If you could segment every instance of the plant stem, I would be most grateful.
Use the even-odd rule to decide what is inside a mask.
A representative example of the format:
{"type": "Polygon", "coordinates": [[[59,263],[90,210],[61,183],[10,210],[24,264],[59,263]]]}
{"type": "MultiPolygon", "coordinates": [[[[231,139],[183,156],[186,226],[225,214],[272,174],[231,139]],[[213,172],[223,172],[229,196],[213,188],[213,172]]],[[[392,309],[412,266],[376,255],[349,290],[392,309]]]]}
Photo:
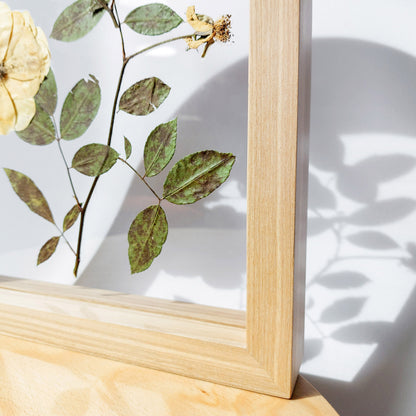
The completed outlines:
{"type": "MultiPolygon", "coordinates": [[[[162,41],[138,51],[126,57],[124,37],[119,19],[115,2],[112,5],[114,9],[110,9],[104,1],[99,0],[103,7],[108,11],[120,34],[122,50],[123,61],[114,98],[110,124],[107,145],[110,146],[111,144],[114,128],[116,111],[124,75],[127,65],[130,61],[132,59],[139,55],[159,46],[178,40],[184,39],[193,35],[185,35],[162,41]]],[[[77,274],[81,258],[80,258],[82,239],[86,213],[90,201],[97,184],[100,176],[96,176],[91,186],[90,190],[84,203],[82,206],[80,216],[80,221],[75,264],[73,272],[76,278],[77,274]]],[[[158,199],[160,204],[161,199],[147,183],[144,178],[139,175],[127,162],[123,160],[129,167],[133,169],[158,199]]]]}
{"type": "Polygon", "coordinates": [[[141,54],[159,46],[175,41],[191,37],[195,34],[190,34],[192,35],[185,35],[173,38],[163,41],[157,43],[143,49],[136,52],[131,55],[130,55],[125,59],[128,61],[133,58],[141,54]]]}
{"type": "Polygon", "coordinates": [[[97,177],[95,177],[89,193],[80,213],[80,223],[78,237],[77,245],[76,258],[75,264],[73,272],[76,278],[77,275],[80,262],[80,255],[82,242],[82,238],[84,226],[86,210],[88,206],[94,190],[97,184],[99,177],[98,175],[97,177]]]}
{"type": "Polygon", "coordinates": [[[68,179],[69,179],[70,185],[72,189],[74,198],[75,198],[77,204],[81,209],[81,204],[77,196],[75,189],[70,172],[70,168],[68,165],[62,149],[62,147],[60,143],[60,139],[57,139],[58,146],[64,162],[66,167],[68,179]]]}
{"type": "MultiPolygon", "coordinates": [[[[76,201],[79,208],[81,209],[81,205],[77,196],[75,189],[70,172],[70,168],[69,167],[62,148],[61,143],[60,144],[61,139],[58,133],[56,135],[56,139],[60,153],[61,155],[67,171],[67,175],[73,192],[73,195],[76,201]]],[[[66,243],[75,256],[77,256],[77,255],[74,249],[64,234],[64,232],[60,230],[60,229],[54,221],[55,226],[66,243]]],[[[55,132],[58,132],[56,121],[54,116],[52,114],[52,121],[54,125],[55,129],[55,132]]]]}
{"type": "Polygon", "coordinates": [[[76,253],[72,246],[69,242],[64,234],[64,232],[60,230],[60,229],[54,222],[54,224],[60,235],[64,240],[68,246],[75,256],[76,256],[76,253]]]}
{"type": "Polygon", "coordinates": [[[113,12],[112,9],[114,5],[114,0],[110,7],[108,6],[105,0],[97,0],[100,5],[108,12],[113,22],[115,28],[119,27],[120,25],[118,21],[117,21],[113,12]]]}
{"type": "Polygon", "coordinates": [[[144,183],[153,194],[159,201],[159,204],[162,200],[162,198],[160,198],[154,190],[148,183],[145,179],[145,177],[139,174],[136,169],[133,168],[127,161],[120,157],[118,159],[128,166],[144,183]]]}
{"type": "MultiPolygon", "coordinates": [[[[81,208],[81,205],[76,193],[74,185],[72,179],[70,171],[70,168],[68,164],[61,145],[61,139],[57,133],[56,138],[57,144],[64,163],[67,171],[67,174],[73,194],[78,206],[81,208]]],[[[56,121],[53,115],[52,114],[52,119],[55,129],[56,133],[58,131],[56,121]]]]}
{"type": "MultiPolygon", "coordinates": [[[[82,207],[80,215],[80,223],[77,246],[75,267],[74,268],[74,275],[77,276],[79,264],[80,264],[80,255],[82,242],[82,238],[84,226],[86,212],[93,193],[95,189],[98,182],[100,176],[96,176],[93,182],[89,192],[85,201],[82,207]]],[[[123,78],[128,61],[123,58],[123,63],[121,69],[115,94],[113,105],[107,144],[109,146],[111,145],[112,137],[114,128],[115,116],[123,78]]]]}
{"type": "Polygon", "coordinates": [[[121,26],[120,20],[118,12],[117,7],[114,0],[111,6],[111,10],[113,10],[112,14],[114,15],[118,22],[118,30],[120,35],[122,50],[123,63],[126,57],[125,44],[123,33],[121,26]]]}

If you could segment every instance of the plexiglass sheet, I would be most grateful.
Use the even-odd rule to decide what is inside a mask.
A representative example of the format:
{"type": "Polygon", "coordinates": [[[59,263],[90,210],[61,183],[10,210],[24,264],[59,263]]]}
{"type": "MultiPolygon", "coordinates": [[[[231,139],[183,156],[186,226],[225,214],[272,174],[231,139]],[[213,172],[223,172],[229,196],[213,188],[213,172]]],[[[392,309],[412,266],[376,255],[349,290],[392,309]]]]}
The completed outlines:
{"type": "MultiPolygon", "coordinates": [[[[132,59],[127,66],[121,88],[121,93],[140,80],[155,76],[171,87],[169,95],[159,108],[145,116],[136,116],[117,109],[111,146],[125,159],[124,136],[132,143],[132,153],[127,162],[140,174],[144,174],[143,153],[147,137],[156,126],[177,118],[177,138],[176,153],[162,173],[146,180],[161,196],[166,175],[179,160],[192,153],[210,149],[236,155],[236,161],[227,181],[206,198],[189,205],[176,205],[162,200],[169,227],[168,236],[160,254],[146,271],[130,275],[127,233],[132,222],[140,211],[159,202],[143,182],[122,162],[118,161],[111,170],[100,177],[85,215],[80,266],[77,280],[73,276],[74,255],[62,238],[50,259],[36,267],[39,250],[43,244],[60,233],[54,225],[30,211],[13,190],[6,174],[0,176],[2,203],[0,207],[0,274],[10,276],[72,284],[240,309],[245,308],[246,206],[246,169],[249,2],[197,1],[190,3],[180,0],[163,2],[185,21],[177,27],[163,35],[147,36],[136,33],[126,25],[122,25],[127,56],[163,40],[194,33],[194,29],[186,22],[186,9],[194,4],[197,13],[211,16],[215,22],[223,15],[231,14],[233,37],[229,43],[214,42],[203,59],[204,44],[197,50],[188,50],[184,39],[162,45],[132,59]]],[[[111,112],[122,61],[120,37],[108,14],[104,13],[98,24],[85,36],[73,42],[63,42],[50,38],[54,23],[61,12],[73,2],[65,0],[13,0],[8,3],[12,10],[28,10],[37,25],[47,34],[58,91],[58,102],[55,117],[58,127],[62,107],[68,93],[82,79],[98,79],[101,90],[101,104],[97,115],[85,134],[75,140],[60,140],[61,147],[69,165],[78,149],[90,143],[107,143],[111,112]]],[[[65,166],[56,140],[48,145],[38,146],[26,143],[13,132],[0,140],[0,166],[23,173],[32,179],[47,200],[58,228],[62,228],[63,218],[75,202],[65,166]]],[[[80,201],[85,201],[93,180],[70,168],[73,184],[80,201]]],[[[121,21],[134,9],[148,3],[134,0],[115,0],[121,21]]],[[[80,218],[64,235],[76,249],[80,218]]]]}

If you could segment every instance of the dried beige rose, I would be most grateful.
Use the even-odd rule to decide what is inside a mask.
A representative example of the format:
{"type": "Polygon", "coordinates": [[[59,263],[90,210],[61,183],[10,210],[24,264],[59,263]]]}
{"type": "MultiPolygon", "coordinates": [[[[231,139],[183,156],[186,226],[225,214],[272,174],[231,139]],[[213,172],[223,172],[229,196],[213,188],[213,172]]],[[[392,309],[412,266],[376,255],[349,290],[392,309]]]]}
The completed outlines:
{"type": "Polygon", "coordinates": [[[217,40],[223,42],[228,42],[231,38],[231,15],[226,15],[215,21],[211,17],[204,15],[196,14],[195,10],[195,6],[189,6],[186,13],[187,21],[195,31],[194,35],[185,39],[190,49],[196,49],[203,44],[205,44],[205,48],[202,57],[204,57],[209,46],[213,44],[217,40]]]}
{"type": "Polygon", "coordinates": [[[0,2],[0,134],[6,134],[12,130],[20,131],[25,129],[29,124],[35,113],[36,109],[34,98],[39,89],[40,85],[49,71],[50,65],[50,54],[46,37],[41,28],[35,26],[33,20],[28,12],[11,11],[7,4],[0,2]]]}

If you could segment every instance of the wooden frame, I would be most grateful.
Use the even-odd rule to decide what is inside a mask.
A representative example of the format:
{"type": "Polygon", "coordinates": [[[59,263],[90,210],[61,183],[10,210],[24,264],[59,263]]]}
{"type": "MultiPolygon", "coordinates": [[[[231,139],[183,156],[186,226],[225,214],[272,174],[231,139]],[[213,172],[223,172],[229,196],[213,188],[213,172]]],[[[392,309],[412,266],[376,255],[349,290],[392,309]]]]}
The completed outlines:
{"type": "Polygon", "coordinates": [[[248,158],[248,243],[247,252],[248,296],[246,313],[223,309],[158,300],[106,291],[6,278],[0,279],[0,333],[181,375],[285,398],[291,397],[302,357],[307,169],[307,152],[311,2],[307,0],[251,0],[251,19],[248,158]]]}

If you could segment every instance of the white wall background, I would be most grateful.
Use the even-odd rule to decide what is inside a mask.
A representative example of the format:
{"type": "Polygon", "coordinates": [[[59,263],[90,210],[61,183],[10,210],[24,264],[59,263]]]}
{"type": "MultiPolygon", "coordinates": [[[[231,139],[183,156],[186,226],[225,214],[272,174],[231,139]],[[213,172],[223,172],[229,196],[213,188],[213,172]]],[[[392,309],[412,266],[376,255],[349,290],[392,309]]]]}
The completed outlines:
{"type": "Polygon", "coordinates": [[[416,368],[416,228],[416,117],[416,27],[414,23],[416,3],[410,0],[315,0],[313,10],[313,43],[309,222],[305,361],[302,370],[315,385],[343,416],[409,416],[415,414],[416,368]]]}

